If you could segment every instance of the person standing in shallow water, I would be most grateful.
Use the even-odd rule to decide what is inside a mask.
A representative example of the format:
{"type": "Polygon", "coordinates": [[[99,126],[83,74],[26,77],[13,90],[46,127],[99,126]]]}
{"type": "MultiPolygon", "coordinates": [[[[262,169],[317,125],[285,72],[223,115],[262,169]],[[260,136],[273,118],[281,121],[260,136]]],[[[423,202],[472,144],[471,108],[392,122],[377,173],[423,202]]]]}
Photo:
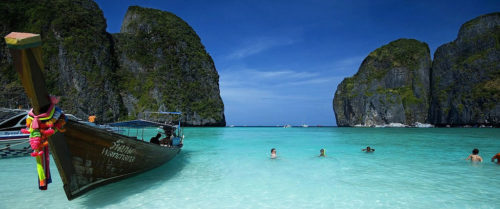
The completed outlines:
{"type": "Polygon", "coordinates": [[[326,157],[325,150],[326,149],[322,149],[321,148],[319,157],[326,157]]]}
{"type": "Polygon", "coordinates": [[[494,162],[495,162],[495,158],[497,160],[497,164],[500,164],[500,153],[497,153],[496,155],[492,157],[491,161],[494,162]]]}
{"type": "Polygon", "coordinates": [[[471,162],[481,162],[484,160],[478,155],[479,151],[476,147],[474,150],[473,148],[472,154],[470,154],[466,160],[469,160],[470,158],[471,162]]]}
{"type": "Polygon", "coordinates": [[[271,150],[271,159],[273,159],[277,158],[276,151],[275,147],[274,149],[273,147],[271,150]]]}

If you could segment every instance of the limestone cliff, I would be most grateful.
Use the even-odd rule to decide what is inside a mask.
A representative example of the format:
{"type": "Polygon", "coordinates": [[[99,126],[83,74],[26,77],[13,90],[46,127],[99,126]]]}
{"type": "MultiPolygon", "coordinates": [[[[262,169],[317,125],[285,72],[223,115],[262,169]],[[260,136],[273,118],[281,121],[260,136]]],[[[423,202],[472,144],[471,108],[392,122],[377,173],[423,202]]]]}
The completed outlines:
{"type": "Polygon", "coordinates": [[[460,29],[456,40],[441,46],[436,50],[433,63],[431,77],[431,93],[430,122],[439,126],[449,125],[453,126],[474,125],[500,126],[500,13],[493,13],[478,17],[463,24],[460,29]]]}
{"type": "MultiPolygon", "coordinates": [[[[101,122],[117,120],[121,112],[121,100],[117,88],[115,71],[116,67],[111,46],[111,37],[106,31],[106,23],[102,12],[96,3],[89,0],[59,1],[40,0],[42,1],[1,1],[0,6],[0,36],[3,37],[13,31],[29,32],[41,34],[43,42],[42,48],[45,67],[44,72],[49,92],[62,97],[60,105],[66,112],[85,118],[90,114],[96,114],[101,122]]],[[[0,43],[0,85],[6,88],[0,89],[0,104],[5,107],[11,106],[17,108],[16,103],[26,108],[28,103],[21,85],[13,68],[11,58],[3,39],[0,43]]]]}
{"type": "MultiPolygon", "coordinates": [[[[79,117],[84,118],[91,114],[96,114],[99,122],[108,122],[123,119],[133,119],[140,116],[142,111],[184,111],[183,122],[188,125],[225,125],[222,101],[219,94],[218,75],[212,60],[205,50],[199,38],[189,25],[173,14],[156,10],[131,7],[124,21],[122,33],[112,35],[106,32],[106,23],[102,12],[96,3],[91,0],[58,0],[42,0],[38,1],[0,1],[0,37],[14,31],[37,33],[41,34],[43,42],[43,58],[45,65],[45,74],[49,92],[62,97],[60,105],[66,112],[74,114],[79,117]]],[[[25,107],[28,102],[12,65],[12,61],[4,42],[0,40],[0,85],[5,88],[0,88],[0,106],[14,108],[20,105],[25,107]]]]}
{"type": "Polygon", "coordinates": [[[122,77],[122,95],[124,103],[128,110],[129,115],[134,117],[145,111],[179,111],[183,112],[184,121],[186,125],[225,126],[224,107],[220,95],[218,82],[219,78],[212,59],[205,50],[200,39],[192,28],[180,18],[171,13],[158,10],[132,6],[127,10],[120,33],[114,35],[120,68],[119,73],[122,77]]]}
{"type": "Polygon", "coordinates": [[[364,60],[360,67],[358,72],[352,77],[344,79],[338,86],[333,102],[333,106],[338,126],[353,126],[357,125],[370,126],[398,123],[409,125],[413,125],[418,122],[425,123],[427,119],[430,98],[429,93],[429,76],[431,64],[429,49],[427,44],[413,39],[399,39],[381,47],[370,53],[364,60]]]}
{"type": "Polygon", "coordinates": [[[352,126],[360,124],[365,126],[380,125],[391,123],[400,123],[411,125],[416,122],[428,122],[437,126],[489,126],[500,127],[500,13],[493,13],[478,17],[463,24],[460,29],[456,40],[441,46],[436,50],[430,71],[429,67],[428,48],[417,41],[395,41],[372,52],[364,61],[359,71],[355,76],[346,79],[339,85],[334,98],[334,109],[338,126],[352,126]]]}

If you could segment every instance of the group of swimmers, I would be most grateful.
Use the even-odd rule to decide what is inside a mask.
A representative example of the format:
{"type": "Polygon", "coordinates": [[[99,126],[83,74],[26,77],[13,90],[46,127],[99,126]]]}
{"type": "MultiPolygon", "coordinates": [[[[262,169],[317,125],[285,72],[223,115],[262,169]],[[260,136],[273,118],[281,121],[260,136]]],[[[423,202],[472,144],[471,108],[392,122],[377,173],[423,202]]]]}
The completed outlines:
{"type": "MultiPolygon", "coordinates": [[[[466,160],[471,160],[471,162],[481,162],[483,161],[482,157],[477,154],[479,154],[479,150],[476,148],[472,150],[472,154],[470,154],[466,160]]],[[[500,164],[500,153],[498,153],[491,158],[491,162],[495,162],[495,158],[497,160],[497,164],[500,164]]],[[[271,150],[271,159],[273,159],[277,158],[276,150],[277,149],[273,148],[271,150]]],[[[368,146],[364,149],[361,150],[364,152],[373,152],[376,150],[368,146]]],[[[321,150],[320,148],[320,153],[319,157],[326,157],[326,150],[322,148],[321,150]]]]}
{"type": "MultiPolygon", "coordinates": [[[[366,153],[373,152],[376,150],[374,149],[369,146],[368,146],[364,149],[361,150],[364,152],[368,152],[366,153]]],[[[271,150],[271,159],[273,159],[277,158],[276,150],[277,149],[273,148],[271,150]]],[[[321,150],[320,148],[320,153],[319,157],[326,157],[326,149],[322,148],[321,150]]]]}
{"type": "MultiPolygon", "coordinates": [[[[476,148],[475,147],[472,151],[472,155],[471,153],[466,159],[467,161],[470,160],[472,162],[483,162],[483,161],[482,157],[477,154],[479,154],[479,150],[476,148]]],[[[495,162],[495,158],[497,160],[497,164],[500,164],[500,153],[498,153],[491,158],[491,162],[495,162]]]]}

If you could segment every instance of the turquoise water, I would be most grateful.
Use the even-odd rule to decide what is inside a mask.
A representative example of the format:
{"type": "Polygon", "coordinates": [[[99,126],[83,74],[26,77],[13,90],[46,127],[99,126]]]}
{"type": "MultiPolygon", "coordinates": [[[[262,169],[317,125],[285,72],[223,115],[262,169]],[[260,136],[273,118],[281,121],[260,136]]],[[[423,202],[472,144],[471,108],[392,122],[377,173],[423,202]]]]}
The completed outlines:
{"type": "Polygon", "coordinates": [[[29,157],[0,160],[0,208],[194,208],[483,208],[500,208],[498,193],[500,186],[500,166],[490,162],[491,157],[500,150],[500,129],[469,129],[465,128],[437,129],[383,128],[185,128],[184,149],[175,159],[156,169],[122,181],[96,189],[73,201],[67,201],[55,165],[51,165],[54,183],[50,184],[48,191],[38,191],[36,180],[35,160],[29,157]],[[464,160],[476,146],[485,162],[472,164],[464,160]],[[277,149],[278,159],[273,160],[268,157],[272,147],[277,149]],[[367,144],[376,149],[374,153],[360,152],[367,144]],[[320,148],[326,148],[327,158],[318,158],[320,148]]]}

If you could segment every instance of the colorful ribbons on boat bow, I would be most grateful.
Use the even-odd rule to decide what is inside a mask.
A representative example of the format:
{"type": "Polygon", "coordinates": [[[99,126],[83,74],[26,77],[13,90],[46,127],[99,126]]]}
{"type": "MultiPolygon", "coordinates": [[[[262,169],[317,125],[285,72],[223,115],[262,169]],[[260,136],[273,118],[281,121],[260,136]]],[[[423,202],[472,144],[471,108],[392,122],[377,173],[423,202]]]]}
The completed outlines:
{"type": "Polygon", "coordinates": [[[33,113],[33,109],[29,112],[26,121],[26,125],[27,129],[22,129],[22,133],[30,134],[30,144],[32,149],[34,150],[31,156],[36,157],[39,185],[39,189],[46,190],[49,183],[51,183],[51,178],[49,166],[50,161],[49,159],[48,138],[57,131],[64,132],[63,126],[66,122],[65,116],[59,108],[55,106],[60,100],[54,96],[50,96],[51,104],[47,112],[36,115],[33,113]]]}

